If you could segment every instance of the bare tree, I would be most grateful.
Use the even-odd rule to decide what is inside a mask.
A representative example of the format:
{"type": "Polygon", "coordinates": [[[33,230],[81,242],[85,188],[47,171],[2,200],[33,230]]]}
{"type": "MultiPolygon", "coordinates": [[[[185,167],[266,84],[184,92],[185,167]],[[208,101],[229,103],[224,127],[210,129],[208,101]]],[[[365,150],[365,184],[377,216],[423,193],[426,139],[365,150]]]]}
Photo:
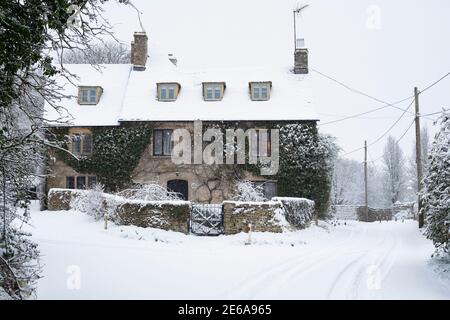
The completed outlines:
{"type": "Polygon", "coordinates": [[[124,44],[114,41],[104,41],[106,42],[101,42],[92,46],[91,50],[87,51],[82,50],[75,48],[71,50],[64,53],[62,57],[62,62],[68,64],[125,64],[130,63],[130,47],[124,44]]]}
{"type": "Polygon", "coordinates": [[[363,192],[364,188],[363,175],[363,169],[362,164],[354,160],[342,159],[337,159],[334,164],[331,192],[331,203],[334,205],[338,205],[361,204],[364,196],[363,192]]]}
{"type": "MultiPolygon", "coordinates": [[[[415,142],[412,148],[411,156],[407,160],[406,172],[407,182],[407,197],[409,201],[415,201],[417,198],[417,191],[418,193],[417,184],[416,153],[415,149],[416,147],[415,142]]],[[[428,132],[428,128],[426,126],[421,129],[422,166],[424,176],[426,176],[428,172],[429,162],[430,141],[430,137],[428,132]]]]}
{"type": "Polygon", "coordinates": [[[402,151],[397,141],[390,135],[385,146],[383,155],[384,169],[384,193],[386,204],[392,205],[398,201],[401,201],[404,194],[406,185],[405,180],[405,159],[402,151]]]}

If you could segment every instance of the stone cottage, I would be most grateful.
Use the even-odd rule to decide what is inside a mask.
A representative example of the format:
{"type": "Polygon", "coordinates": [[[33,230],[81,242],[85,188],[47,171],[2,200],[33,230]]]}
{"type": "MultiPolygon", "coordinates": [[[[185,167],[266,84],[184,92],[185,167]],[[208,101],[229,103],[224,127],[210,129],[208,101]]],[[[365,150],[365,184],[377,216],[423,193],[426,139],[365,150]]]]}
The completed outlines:
{"type": "MultiPolygon", "coordinates": [[[[131,47],[131,64],[113,65],[101,65],[98,69],[82,64],[65,66],[79,78],[73,83],[65,83],[66,94],[71,97],[61,101],[70,119],[69,123],[49,122],[49,127],[65,129],[71,141],[66,145],[72,155],[85,158],[91,157],[95,148],[95,130],[99,128],[129,128],[141,124],[150,124],[152,132],[140,157],[130,174],[131,181],[136,183],[157,182],[171,190],[180,193],[185,199],[196,202],[216,203],[232,198],[235,191],[236,174],[230,166],[199,163],[175,164],[171,157],[174,147],[173,134],[175,129],[186,129],[193,134],[195,121],[200,121],[205,125],[227,125],[245,130],[251,128],[252,132],[265,131],[280,123],[292,123],[307,122],[315,126],[318,119],[313,109],[308,71],[308,49],[296,48],[292,65],[286,67],[238,68],[199,70],[184,70],[173,54],[162,54],[150,46],[146,32],[136,32],[131,47]]],[[[94,184],[99,178],[97,172],[79,172],[67,162],[55,156],[51,156],[48,167],[50,174],[46,182],[46,188],[61,188],[84,189],[94,184]]],[[[264,176],[253,170],[243,170],[239,173],[241,178],[263,185],[267,199],[277,195],[277,181],[270,176],[264,176]]],[[[258,147],[266,143],[269,154],[272,143],[270,133],[262,140],[258,134],[248,138],[248,143],[258,147]]],[[[47,119],[57,119],[61,117],[52,107],[46,106],[47,119]]]]}

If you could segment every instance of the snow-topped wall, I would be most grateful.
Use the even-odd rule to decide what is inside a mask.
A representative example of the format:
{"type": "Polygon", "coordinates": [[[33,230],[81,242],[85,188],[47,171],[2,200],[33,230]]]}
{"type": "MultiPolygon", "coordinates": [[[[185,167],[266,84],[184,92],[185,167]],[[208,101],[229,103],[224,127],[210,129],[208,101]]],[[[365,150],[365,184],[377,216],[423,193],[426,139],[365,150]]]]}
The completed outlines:
{"type": "MultiPolygon", "coordinates": [[[[80,211],[99,219],[103,218],[107,213],[110,220],[120,225],[132,225],[140,227],[148,227],[185,233],[189,233],[189,226],[192,208],[191,202],[178,200],[162,201],[146,201],[128,199],[117,195],[108,194],[101,191],[91,190],[51,189],[48,195],[48,210],[53,211],[68,210],[70,209],[80,211]]],[[[223,201],[223,226],[224,234],[234,234],[242,232],[248,232],[250,224],[253,232],[269,232],[278,233],[288,230],[305,228],[312,218],[314,210],[314,202],[308,199],[296,198],[274,198],[270,201],[255,202],[223,201]]]]}

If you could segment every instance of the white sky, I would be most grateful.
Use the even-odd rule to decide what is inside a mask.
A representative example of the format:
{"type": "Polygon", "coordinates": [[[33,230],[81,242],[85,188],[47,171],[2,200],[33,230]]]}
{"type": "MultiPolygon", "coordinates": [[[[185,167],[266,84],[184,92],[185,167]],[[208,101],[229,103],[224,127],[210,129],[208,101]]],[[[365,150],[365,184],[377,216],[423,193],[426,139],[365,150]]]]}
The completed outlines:
{"type": "MultiPolygon", "coordinates": [[[[310,66],[351,86],[387,102],[393,102],[411,96],[415,85],[422,89],[450,71],[450,0],[385,1],[349,0],[308,0],[309,6],[298,21],[298,37],[304,37],[310,53],[310,66]]],[[[142,13],[142,20],[150,42],[157,44],[161,49],[175,54],[182,65],[192,68],[240,66],[293,65],[293,26],[292,11],[299,2],[290,0],[132,0],[142,13]]],[[[378,107],[382,104],[357,95],[314,73],[315,105],[322,123],[378,107]]],[[[350,151],[363,145],[364,138],[372,142],[388,129],[402,112],[391,107],[360,118],[325,126],[319,130],[335,135],[344,152],[350,151]]],[[[131,41],[133,32],[140,30],[136,12],[132,8],[112,2],[105,6],[106,14],[114,24],[117,37],[127,43],[131,41]]],[[[431,113],[450,107],[450,77],[422,95],[420,100],[422,113],[431,113]]],[[[406,114],[390,134],[399,138],[414,118],[406,114]]],[[[414,126],[401,142],[407,156],[412,155],[414,126]]],[[[384,139],[369,149],[369,160],[378,158],[382,153],[384,139]]],[[[361,160],[363,155],[361,151],[348,156],[361,160]]],[[[431,127],[432,121],[422,120],[422,124],[431,127]]],[[[408,102],[398,106],[407,107],[408,102]]]]}

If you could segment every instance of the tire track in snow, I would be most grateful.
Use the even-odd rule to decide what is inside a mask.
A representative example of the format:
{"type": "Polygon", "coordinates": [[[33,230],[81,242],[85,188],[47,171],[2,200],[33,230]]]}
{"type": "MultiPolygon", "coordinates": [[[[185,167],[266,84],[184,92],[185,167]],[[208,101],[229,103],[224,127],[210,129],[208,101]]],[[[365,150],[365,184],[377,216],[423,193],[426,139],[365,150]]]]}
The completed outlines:
{"type": "MultiPolygon", "coordinates": [[[[288,274],[297,273],[299,269],[304,270],[308,270],[326,260],[330,260],[334,257],[328,252],[332,251],[336,252],[336,248],[344,247],[348,243],[360,232],[366,233],[366,229],[365,226],[362,230],[351,228],[350,233],[346,238],[336,243],[331,243],[325,248],[317,250],[313,247],[302,253],[270,267],[259,273],[241,281],[240,283],[225,293],[225,299],[237,296],[244,296],[250,298],[255,296],[256,289],[267,287],[268,284],[279,283],[275,280],[286,277],[285,271],[290,270],[292,271],[288,274]],[[311,258],[319,259],[311,261],[311,258]]],[[[284,279],[284,283],[289,279],[284,279]]]]}
{"type": "MultiPolygon", "coordinates": [[[[387,235],[383,232],[383,240],[374,245],[368,243],[371,247],[362,255],[348,263],[344,267],[333,282],[326,299],[332,299],[336,294],[336,289],[349,286],[349,290],[346,294],[345,298],[350,299],[359,299],[363,298],[361,289],[363,285],[364,278],[367,273],[368,267],[373,266],[380,272],[384,273],[384,277],[380,275],[380,279],[375,279],[381,281],[388,274],[393,264],[393,259],[390,259],[389,267],[385,267],[390,256],[394,253],[397,255],[397,251],[395,250],[398,246],[398,237],[394,235],[390,231],[387,235]],[[392,246],[388,244],[392,242],[392,246]]],[[[370,289],[367,284],[367,278],[364,293],[367,293],[370,289]]]]}

